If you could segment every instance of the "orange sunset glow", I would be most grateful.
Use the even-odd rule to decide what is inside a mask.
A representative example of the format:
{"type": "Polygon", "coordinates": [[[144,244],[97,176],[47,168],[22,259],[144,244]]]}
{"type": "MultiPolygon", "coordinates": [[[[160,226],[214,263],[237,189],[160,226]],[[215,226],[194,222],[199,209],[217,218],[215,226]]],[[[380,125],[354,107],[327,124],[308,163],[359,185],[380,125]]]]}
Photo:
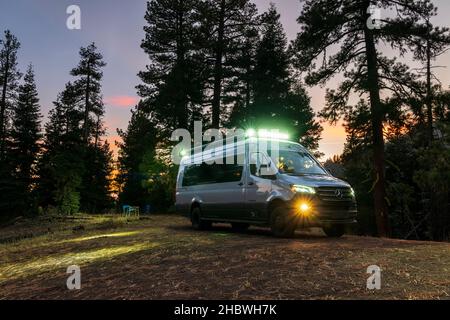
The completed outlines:
{"type": "Polygon", "coordinates": [[[138,100],[139,102],[139,97],[129,96],[115,96],[107,98],[104,101],[105,104],[108,105],[115,107],[130,108],[137,104],[138,100]]]}

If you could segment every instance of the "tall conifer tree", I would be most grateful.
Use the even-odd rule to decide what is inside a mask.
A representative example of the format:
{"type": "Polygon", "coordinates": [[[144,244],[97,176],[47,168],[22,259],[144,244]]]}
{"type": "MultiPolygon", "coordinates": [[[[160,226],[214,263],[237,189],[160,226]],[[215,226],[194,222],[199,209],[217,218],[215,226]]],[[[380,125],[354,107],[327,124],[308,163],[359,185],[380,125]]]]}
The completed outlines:
{"type": "Polygon", "coordinates": [[[40,124],[41,118],[38,94],[34,77],[34,71],[30,64],[24,77],[24,83],[18,87],[18,99],[14,106],[12,114],[11,143],[11,166],[13,169],[13,177],[16,182],[16,199],[14,199],[17,204],[17,211],[23,213],[30,211],[34,202],[31,197],[32,188],[34,187],[36,174],[36,162],[40,147],[41,131],[40,124]]]}
{"type": "Polygon", "coordinates": [[[337,91],[329,91],[327,98],[327,106],[322,115],[333,121],[350,111],[347,103],[350,95],[355,92],[364,94],[370,102],[370,116],[373,157],[373,187],[374,209],[379,236],[390,236],[388,210],[386,198],[385,159],[385,144],[383,134],[383,125],[387,114],[386,103],[382,98],[382,92],[391,88],[401,91],[407,90],[405,76],[409,74],[407,68],[398,64],[393,60],[382,56],[378,44],[383,42],[398,50],[401,56],[405,53],[405,46],[417,31],[423,18],[429,11],[430,1],[390,0],[310,0],[305,2],[299,19],[301,31],[293,45],[296,59],[296,66],[302,71],[308,72],[307,83],[311,85],[323,84],[336,74],[342,72],[346,78],[337,91]],[[373,21],[372,10],[388,11],[392,9],[395,14],[391,17],[383,17],[382,21],[373,21]],[[326,58],[327,48],[339,46],[338,52],[326,58]],[[317,68],[315,61],[325,55],[325,63],[317,68]]]}

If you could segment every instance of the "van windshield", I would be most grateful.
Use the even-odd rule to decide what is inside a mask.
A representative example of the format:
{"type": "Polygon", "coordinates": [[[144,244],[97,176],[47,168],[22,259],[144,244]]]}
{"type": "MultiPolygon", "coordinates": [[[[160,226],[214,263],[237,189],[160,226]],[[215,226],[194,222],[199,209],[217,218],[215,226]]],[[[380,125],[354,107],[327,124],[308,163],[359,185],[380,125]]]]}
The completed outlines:
{"type": "Polygon", "coordinates": [[[279,154],[277,158],[272,158],[275,162],[280,174],[284,174],[296,176],[309,175],[328,175],[326,171],[323,170],[315,159],[309,154],[305,152],[294,150],[279,150],[279,154]]]}

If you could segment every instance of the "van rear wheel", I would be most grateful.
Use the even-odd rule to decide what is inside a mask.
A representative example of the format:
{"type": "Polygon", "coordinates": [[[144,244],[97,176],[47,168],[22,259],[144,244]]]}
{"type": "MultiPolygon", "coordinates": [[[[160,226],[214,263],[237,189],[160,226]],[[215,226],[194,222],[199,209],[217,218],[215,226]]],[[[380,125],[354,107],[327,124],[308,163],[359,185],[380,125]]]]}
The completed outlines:
{"type": "Polygon", "coordinates": [[[333,225],[329,226],[323,227],[323,229],[325,233],[328,237],[334,238],[338,238],[342,237],[345,233],[345,226],[343,225],[333,225]]]}
{"type": "Polygon", "coordinates": [[[292,211],[287,208],[283,206],[279,206],[272,211],[271,216],[271,221],[270,223],[272,234],[277,237],[284,238],[290,238],[294,236],[295,231],[297,227],[297,222],[294,215],[292,211]]]}
{"type": "Polygon", "coordinates": [[[201,217],[201,211],[199,207],[195,207],[192,211],[191,216],[191,220],[192,226],[194,230],[206,230],[211,228],[212,224],[211,222],[202,220],[201,217]]]}

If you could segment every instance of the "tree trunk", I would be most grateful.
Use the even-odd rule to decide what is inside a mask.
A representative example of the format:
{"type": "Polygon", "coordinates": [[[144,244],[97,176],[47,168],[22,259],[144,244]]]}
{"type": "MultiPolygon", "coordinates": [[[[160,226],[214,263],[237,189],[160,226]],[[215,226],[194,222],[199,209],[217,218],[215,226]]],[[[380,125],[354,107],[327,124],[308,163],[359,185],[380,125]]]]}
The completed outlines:
{"type": "Polygon", "coordinates": [[[87,143],[88,142],[89,134],[89,127],[88,123],[89,119],[90,105],[89,99],[90,95],[90,76],[88,73],[86,83],[85,100],[85,104],[84,123],[84,127],[83,129],[84,137],[83,137],[85,142],[87,143]]]}
{"type": "Polygon", "coordinates": [[[95,150],[97,153],[98,146],[100,126],[100,116],[97,116],[96,130],[95,139],[95,150]]]}
{"type": "Polygon", "coordinates": [[[250,52],[250,46],[247,46],[248,50],[249,51],[245,53],[243,53],[248,55],[247,63],[246,67],[245,84],[245,110],[246,116],[245,116],[247,119],[247,114],[249,110],[251,101],[251,82],[252,78],[251,74],[252,70],[251,65],[251,56],[249,52],[250,52]]]}
{"type": "Polygon", "coordinates": [[[246,73],[244,78],[245,80],[245,118],[247,118],[248,112],[250,107],[251,99],[251,88],[252,74],[251,76],[252,70],[252,44],[248,38],[247,37],[246,44],[246,45],[244,50],[246,51],[241,54],[246,57],[245,60],[246,64],[245,67],[245,71],[246,73]]]}
{"type": "Polygon", "coordinates": [[[214,93],[212,105],[212,128],[219,129],[220,123],[220,108],[222,88],[223,66],[222,62],[223,58],[223,54],[225,19],[225,0],[221,0],[221,4],[218,29],[218,36],[216,48],[216,52],[214,71],[214,93]]]}
{"type": "MultiPolygon", "coordinates": [[[[251,90],[250,79],[246,79],[245,99],[245,112],[249,112],[248,111],[250,107],[251,97],[251,90]]],[[[248,72],[250,72],[249,70],[248,72]]]]}
{"type": "MultiPolygon", "coordinates": [[[[368,73],[368,87],[370,96],[371,108],[371,118],[373,141],[373,156],[375,176],[375,182],[373,194],[374,200],[374,206],[378,235],[382,237],[389,237],[390,235],[385,185],[385,156],[383,130],[383,113],[380,95],[380,90],[379,83],[377,53],[373,32],[365,25],[364,32],[365,38],[366,54],[368,73]]],[[[364,8],[364,16],[368,17],[363,21],[367,21],[370,17],[366,10],[368,6],[364,8]]]]}
{"type": "Polygon", "coordinates": [[[178,32],[177,33],[177,65],[175,70],[176,74],[176,83],[180,85],[179,92],[177,93],[175,102],[176,104],[176,112],[177,124],[178,128],[183,128],[187,129],[188,118],[187,103],[187,96],[186,83],[190,80],[186,78],[186,51],[184,43],[184,13],[183,2],[181,1],[178,8],[177,25],[178,32]]]}
{"type": "MultiPolygon", "coordinates": [[[[426,53],[427,59],[427,86],[426,101],[427,113],[428,127],[427,125],[429,142],[431,143],[433,140],[433,116],[432,99],[431,76],[431,43],[429,38],[429,34],[428,33],[427,42],[427,49],[426,53]]],[[[427,24],[428,28],[428,32],[431,32],[431,27],[429,21],[427,24]]]]}

